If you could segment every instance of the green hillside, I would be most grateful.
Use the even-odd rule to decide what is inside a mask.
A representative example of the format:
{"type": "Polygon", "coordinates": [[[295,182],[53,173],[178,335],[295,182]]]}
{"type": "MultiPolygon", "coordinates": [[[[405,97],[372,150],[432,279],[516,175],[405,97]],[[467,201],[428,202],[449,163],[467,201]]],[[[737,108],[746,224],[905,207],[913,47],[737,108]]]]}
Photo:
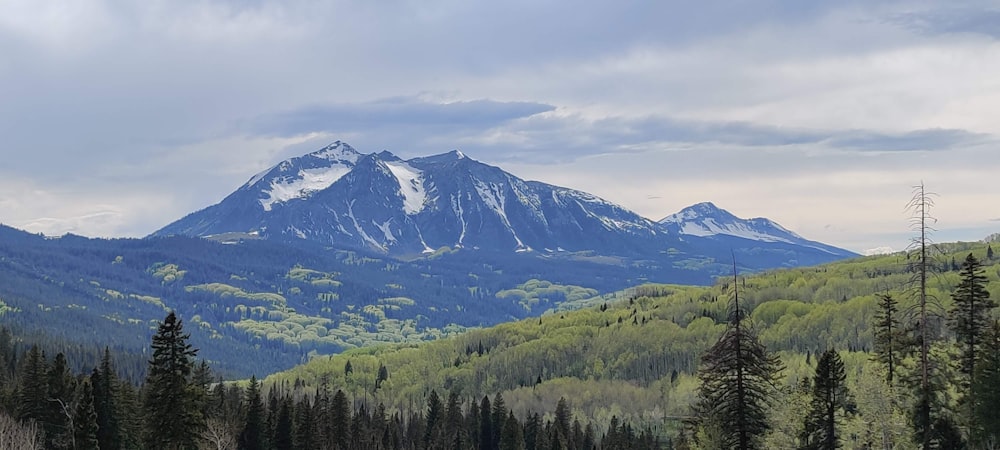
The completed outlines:
{"type": "MultiPolygon", "coordinates": [[[[343,388],[356,399],[383,402],[391,409],[410,411],[420,409],[431,389],[456,391],[466,399],[501,393],[516,416],[530,411],[550,414],[561,396],[567,398],[576,418],[607,424],[611,416],[668,430],[688,413],[698,383],[695,375],[702,353],[722,334],[731,278],[709,287],[643,285],[619,293],[616,300],[575,311],[558,311],[536,318],[466,332],[457,336],[432,342],[359,348],[338,355],[319,357],[293,369],[266,377],[265,385],[281,385],[309,391],[324,382],[343,388]],[[389,375],[378,390],[373,389],[377,373],[383,365],[389,375]],[[349,361],[353,371],[344,372],[349,361]]],[[[829,347],[840,351],[847,368],[848,384],[854,389],[865,389],[878,380],[868,353],[874,344],[871,323],[877,307],[877,294],[890,292],[900,301],[900,311],[909,315],[915,300],[911,286],[914,264],[904,253],[860,258],[816,267],[773,271],[739,278],[741,297],[765,346],[779,354],[787,369],[782,372],[790,393],[779,404],[787,406],[801,400],[794,388],[813,373],[817,355],[829,347]]],[[[987,243],[937,244],[934,256],[936,270],[929,283],[931,297],[943,313],[951,305],[950,295],[958,280],[958,265],[970,252],[983,262],[992,299],[1000,298],[1000,257],[987,258],[987,243]]],[[[864,428],[864,417],[856,416],[850,427],[864,428]]]]}

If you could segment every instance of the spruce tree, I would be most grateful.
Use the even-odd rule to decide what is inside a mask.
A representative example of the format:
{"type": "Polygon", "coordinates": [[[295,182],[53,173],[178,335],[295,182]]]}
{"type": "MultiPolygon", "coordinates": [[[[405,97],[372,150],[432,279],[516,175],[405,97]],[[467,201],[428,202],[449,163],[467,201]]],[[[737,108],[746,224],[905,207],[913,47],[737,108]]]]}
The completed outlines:
{"type": "Polygon", "coordinates": [[[330,407],[331,433],[330,438],[335,446],[342,449],[348,448],[352,425],[351,420],[351,407],[344,392],[338,389],[334,395],[330,407]]]}
{"type": "Polygon", "coordinates": [[[116,450],[121,449],[121,429],[116,399],[117,395],[116,389],[118,385],[118,379],[112,363],[109,348],[105,347],[104,354],[99,369],[95,368],[91,376],[91,380],[93,389],[94,403],[98,428],[97,435],[99,445],[102,450],[116,450]]]}
{"type": "Polygon", "coordinates": [[[145,388],[144,410],[146,421],[143,439],[147,450],[164,450],[196,448],[199,436],[204,427],[204,418],[201,414],[199,400],[191,383],[191,375],[197,350],[187,343],[189,335],[184,333],[181,320],[171,311],[160,325],[157,332],[152,339],[152,358],[149,362],[149,366],[145,388]]]}
{"type": "Polygon", "coordinates": [[[973,443],[982,445],[988,443],[1000,443],[1000,389],[1000,322],[995,321],[989,328],[982,341],[981,354],[981,359],[976,368],[977,373],[974,379],[976,396],[972,400],[975,411],[979,434],[973,436],[973,443]]]}
{"type": "Polygon", "coordinates": [[[501,433],[500,446],[500,450],[525,450],[522,428],[520,424],[511,411],[504,421],[501,433]]]}
{"type": "Polygon", "coordinates": [[[987,281],[980,262],[970,253],[962,264],[959,283],[952,296],[954,303],[949,315],[949,325],[955,334],[957,347],[960,353],[959,370],[963,377],[958,386],[962,395],[961,401],[966,405],[966,423],[970,438],[974,438],[979,434],[975,411],[975,403],[977,383],[974,382],[977,361],[980,357],[980,349],[988,326],[989,312],[998,305],[989,298],[990,294],[986,287],[987,281]]]}
{"type": "Polygon", "coordinates": [[[244,422],[238,438],[239,448],[243,450],[261,450],[265,449],[262,433],[264,425],[264,418],[265,414],[263,402],[260,391],[260,384],[254,375],[252,377],[245,393],[244,414],[244,422]]]}
{"type": "Polygon", "coordinates": [[[20,382],[16,391],[16,406],[17,418],[22,421],[29,420],[43,422],[45,418],[48,404],[47,397],[47,386],[46,379],[47,365],[44,354],[37,346],[32,346],[21,363],[20,376],[20,382]]]}
{"type": "Polygon", "coordinates": [[[488,396],[484,395],[479,409],[480,413],[479,450],[496,450],[492,448],[493,439],[492,406],[488,396]]]}
{"type": "Polygon", "coordinates": [[[801,441],[805,450],[832,450],[840,448],[840,435],[838,431],[838,412],[846,410],[848,403],[848,395],[844,365],[838,353],[832,349],[824,352],[818,361],[812,387],[812,397],[810,410],[806,418],[801,441]]]}
{"type": "Polygon", "coordinates": [[[904,358],[905,344],[905,336],[898,320],[898,303],[888,292],[879,296],[878,311],[875,316],[874,331],[874,352],[873,359],[883,364],[886,368],[886,381],[889,386],[893,385],[894,377],[900,361],[904,358]]]}
{"type": "Polygon", "coordinates": [[[428,401],[425,432],[423,440],[424,448],[444,448],[445,442],[445,414],[444,407],[436,390],[432,390],[429,396],[428,401]]]}
{"type": "Polygon", "coordinates": [[[779,360],[767,351],[754,332],[745,322],[745,314],[740,305],[734,262],[733,298],[729,307],[729,322],[722,336],[703,356],[698,376],[701,382],[695,407],[696,423],[715,423],[724,424],[717,438],[724,448],[744,450],[761,448],[763,435],[770,429],[767,413],[775,388],[774,382],[780,369],[779,360]]]}
{"type": "Polygon", "coordinates": [[[90,380],[84,379],[79,388],[79,392],[75,410],[73,423],[74,427],[74,431],[73,447],[77,450],[99,450],[99,442],[97,438],[98,427],[94,401],[93,390],[90,380]]]}

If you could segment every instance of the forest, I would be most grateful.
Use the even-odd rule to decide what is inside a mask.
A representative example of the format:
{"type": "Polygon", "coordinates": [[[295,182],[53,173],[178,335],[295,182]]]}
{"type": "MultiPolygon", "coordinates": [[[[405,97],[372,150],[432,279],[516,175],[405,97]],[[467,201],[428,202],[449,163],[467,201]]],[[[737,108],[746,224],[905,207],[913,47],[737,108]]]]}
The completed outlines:
{"type": "MultiPolygon", "coordinates": [[[[497,296],[527,310],[556,291],[566,298],[544,315],[428,341],[363,346],[332,355],[317,355],[293,369],[256,378],[225,381],[198,352],[185,325],[203,326],[172,311],[159,323],[143,356],[56,337],[2,330],[0,342],[0,448],[107,449],[337,448],[608,449],[612,448],[747,449],[765,448],[818,449],[994,448],[1000,440],[1000,333],[996,300],[1000,295],[1000,262],[991,242],[936,244],[921,239],[916,250],[816,266],[743,275],[734,263],[732,277],[720,277],[713,286],[641,285],[608,297],[591,297],[592,291],[533,279],[497,296]]],[[[280,304],[279,298],[204,282],[183,289],[280,304]]],[[[336,284],[330,273],[294,266],[285,277],[293,283],[327,286],[336,284]]],[[[182,275],[177,268],[162,264],[150,273],[162,281],[182,275]]],[[[396,297],[383,305],[407,305],[406,298],[396,297]]]]}

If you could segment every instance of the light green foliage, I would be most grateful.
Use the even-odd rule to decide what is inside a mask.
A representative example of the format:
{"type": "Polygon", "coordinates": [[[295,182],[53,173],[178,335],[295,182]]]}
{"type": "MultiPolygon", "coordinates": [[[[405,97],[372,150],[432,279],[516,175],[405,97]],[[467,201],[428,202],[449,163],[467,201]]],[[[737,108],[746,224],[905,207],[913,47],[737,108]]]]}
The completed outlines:
{"type": "Polygon", "coordinates": [[[551,305],[564,302],[572,304],[581,302],[598,297],[599,293],[593,289],[570,285],[558,285],[545,280],[532,279],[512,289],[499,291],[494,295],[500,299],[515,299],[527,311],[531,311],[541,304],[551,305]]]}
{"type": "Polygon", "coordinates": [[[147,271],[149,273],[155,278],[160,279],[162,284],[170,284],[176,281],[182,280],[187,271],[181,270],[176,264],[158,263],[151,266],[147,271]]]}
{"type": "Polygon", "coordinates": [[[269,303],[277,305],[283,305],[287,304],[285,297],[279,294],[273,293],[249,293],[240,288],[226,284],[220,283],[205,284],[185,286],[185,290],[189,292],[210,292],[222,298],[237,298],[269,303]]]}
{"type": "MultiPolygon", "coordinates": [[[[421,404],[430,390],[458,389],[464,397],[477,397],[502,393],[513,410],[547,413],[541,405],[553,408],[559,397],[573,398],[574,417],[607,423],[609,415],[674,433],[695,399],[698,383],[693,375],[703,353],[725,330],[727,280],[715,286],[642,285],[598,300],[585,310],[552,312],[541,317],[474,330],[439,341],[357,348],[338,355],[316,357],[305,365],[268,377],[267,384],[300,380],[315,388],[323,378],[359,397],[370,391],[379,364],[384,364],[392,375],[374,396],[391,410],[404,411],[411,404],[421,404]],[[350,379],[344,379],[343,368],[348,359],[355,368],[350,379]]],[[[862,440],[882,449],[882,435],[902,449],[909,441],[897,439],[905,431],[900,394],[884,390],[879,384],[877,364],[869,361],[878,295],[890,289],[900,301],[900,311],[912,306],[914,299],[906,295],[905,286],[911,275],[904,254],[862,258],[818,267],[781,270],[748,277],[740,291],[763,343],[782,358],[785,395],[813,376],[819,355],[826,348],[840,348],[850,391],[857,393],[859,414],[845,420],[844,429],[847,449],[862,440]],[[882,388],[883,396],[873,394],[882,388]]],[[[329,330],[352,346],[380,336],[366,330],[375,311],[360,306],[340,315],[337,328],[329,330]]],[[[525,300],[577,290],[534,279],[513,289],[499,292],[498,297],[525,300]]],[[[931,281],[931,291],[947,305],[958,274],[945,273],[931,281]]],[[[405,336],[411,343],[419,335],[414,323],[385,320],[376,325],[405,336]]],[[[946,255],[985,254],[985,245],[959,244],[941,247],[946,255]]],[[[776,428],[767,442],[794,442],[800,419],[787,430],[776,428]]],[[[995,260],[986,269],[989,290],[1000,290],[1000,261],[995,260]]],[[[777,402],[788,418],[802,414],[795,396],[777,402]]],[[[408,305],[396,298],[380,299],[379,306],[408,305]]],[[[432,338],[434,333],[424,332],[422,337],[432,338]]]]}

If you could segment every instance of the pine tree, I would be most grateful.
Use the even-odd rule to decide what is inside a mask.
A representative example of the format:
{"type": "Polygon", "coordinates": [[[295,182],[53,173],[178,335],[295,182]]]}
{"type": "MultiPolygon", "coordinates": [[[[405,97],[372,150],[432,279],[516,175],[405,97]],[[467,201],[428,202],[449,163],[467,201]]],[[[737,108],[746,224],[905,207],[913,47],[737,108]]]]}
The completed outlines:
{"type": "Polygon", "coordinates": [[[444,432],[445,426],[444,407],[436,390],[432,390],[429,396],[426,419],[426,427],[423,442],[425,448],[444,448],[444,432]]]}
{"type": "Polygon", "coordinates": [[[280,400],[280,404],[274,434],[273,448],[277,450],[292,450],[293,438],[292,424],[293,418],[291,399],[286,396],[280,400]]]}
{"type": "Polygon", "coordinates": [[[712,346],[702,358],[702,365],[698,373],[701,383],[698,392],[698,398],[694,407],[696,417],[695,422],[725,424],[717,437],[725,448],[744,450],[761,448],[761,440],[770,427],[767,418],[767,413],[775,388],[774,383],[780,368],[779,360],[769,353],[751,328],[744,324],[745,313],[740,306],[734,263],[733,299],[730,303],[729,320],[727,327],[720,339],[712,346]]]}
{"type": "Polygon", "coordinates": [[[976,415],[976,422],[981,433],[974,437],[973,444],[980,444],[985,448],[986,443],[1000,443],[1000,390],[1000,322],[994,322],[989,328],[982,342],[981,353],[981,360],[976,367],[977,373],[974,379],[977,394],[972,400],[976,415]]]}
{"type": "Polygon", "coordinates": [[[338,389],[335,394],[331,402],[330,412],[331,428],[331,439],[336,448],[344,449],[348,448],[351,431],[351,408],[348,402],[346,395],[342,390],[338,389]]]}
{"type": "Polygon", "coordinates": [[[48,405],[47,398],[47,388],[46,379],[47,365],[43,352],[36,346],[32,346],[22,362],[20,372],[20,381],[16,393],[16,403],[17,419],[22,420],[32,420],[40,422],[44,421],[48,405]]]}
{"type": "Polygon", "coordinates": [[[874,331],[874,352],[873,359],[886,366],[886,381],[889,386],[893,385],[894,376],[904,355],[905,343],[904,334],[898,319],[898,303],[888,292],[879,296],[878,311],[875,316],[874,331]]]}
{"type": "Polygon", "coordinates": [[[46,415],[43,425],[46,435],[47,447],[59,449],[66,448],[72,448],[73,428],[71,424],[72,416],[72,403],[71,399],[74,389],[74,379],[69,370],[67,362],[63,353],[58,353],[54,359],[46,374],[47,380],[46,415]]]}
{"type": "Polygon", "coordinates": [[[506,418],[501,433],[500,446],[500,450],[525,450],[523,435],[521,426],[511,411],[506,418]]]}
{"type": "Polygon", "coordinates": [[[805,450],[832,450],[840,448],[840,439],[837,415],[839,411],[844,411],[848,405],[848,393],[845,385],[846,377],[843,363],[838,353],[831,349],[823,353],[818,362],[813,382],[811,408],[805,420],[805,425],[801,439],[805,450]]]}
{"type": "Polygon", "coordinates": [[[199,401],[191,384],[191,375],[197,350],[187,343],[189,336],[183,332],[182,322],[177,318],[174,312],[170,312],[161,324],[152,339],[152,359],[149,363],[143,409],[146,417],[146,425],[143,439],[147,450],[186,448],[195,448],[200,434],[204,427],[204,418],[201,414],[199,401]]]}
{"type": "Polygon", "coordinates": [[[990,294],[986,287],[987,281],[980,262],[970,253],[962,264],[960,275],[961,279],[953,294],[954,303],[949,315],[949,325],[955,334],[958,348],[960,353],[959,370],[963,377],[959,387],[962,397],[961,401],[967,406],[966,420],[970,438],[976,439],[979,433],[975,412],[976,384],[974,380],[977,361],[980,357],[980,350],[988,324],[989,312],[998,305],[989,298],[990,294]]]}
{"type": "Polygon", "coordinates": [[[492,409],[491,419],[493,426],[493,433],[491,445],[491,449],[495,450],[499,448],[500,438],[502,431],[508,412],[502,394],[498,392],[494,397],[492,404],[493,411],[492,409]]]}
{"type": "Polygon", "coordinates": [[[492,411],[491,403],[488,396],[484,395],[479,409],[480,411],[480,425],[479,438],[480,436],[479,447],[480,450],[495,450],[492,448],[493,436],[492,411]]]}
{"type": "Polygon", "coordinates": [[[564,444],[568,445],[571,440],[569,439],[571,435],[570,422],[571,418],[569,408],[564,397],[560,397],[557,403],[554,425],[558,439],[564,444]]]}
{"type": "Polygon", "coordinates": [[[98,427],[97,436],[99,445],[102,450],[117,450],[121,448],[121,428],[116,403],[118,379],[112,363],[109,348],[105,347],[104,353],[99,370],[95,368],[91,376],[93,391],[95,411],[97,415],[97,423],[98,427]]]}
{"type": "Polygon", "coordinates": [[[265,414],[263,402],[260,391],[260,384],[254,375],[252,377],[245,393],[244,414],[244,422],[238,438],[239,444],[239,448],[243,450],[264,450],[264,445],[262,433],[264,425],[264,416],[265,414]]]}
{"type": "Polygon", "coordinates": [[[74,431],[73,447],[77,450],[97,450],[100,448],[97,436],[98,429],[97,416],[95,409],[92,385],[88,379],[84,379],[79,388],[79,397],[76,404],[73,423],[74,427],[74,431]]]}

